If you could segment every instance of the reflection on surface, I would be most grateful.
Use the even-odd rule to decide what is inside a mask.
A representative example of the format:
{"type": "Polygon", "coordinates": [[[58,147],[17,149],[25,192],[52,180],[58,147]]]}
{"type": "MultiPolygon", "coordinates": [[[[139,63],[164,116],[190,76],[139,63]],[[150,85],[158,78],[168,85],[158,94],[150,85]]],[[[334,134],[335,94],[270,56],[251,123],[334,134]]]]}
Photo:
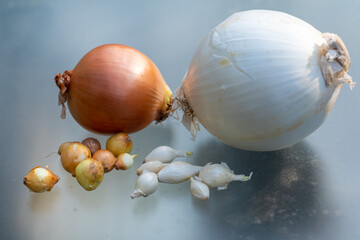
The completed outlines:
{"type": "Polygon", "coordinates": [[[324,231],[331,217],[326,214],[331,201],[325,199],[319,162],[319,158],[309,145],[303,142],[285,150],[269,152],[252,152],[239,150],[228,147],[218,142],[212,141],[198,148],[195,161],[200,164],[225,161],[234,172],[238,174],[243,173],[247,175],[250,171],[254,172],[252,180],[246,183],[234,182],[230,184],[228,190],[219,192],[212,188],[210,195],[210,202],[206,205],[194,200],[194,209],[205,215],[210,215],[214,226],[221,226],[222,230],[217,228],[217,232],[227,233],[227,238],[231,239],[236,237],[242,239],[262,239],[263,235],[270,239],[296,239],[302,236],[313,237],[324,231]]]}

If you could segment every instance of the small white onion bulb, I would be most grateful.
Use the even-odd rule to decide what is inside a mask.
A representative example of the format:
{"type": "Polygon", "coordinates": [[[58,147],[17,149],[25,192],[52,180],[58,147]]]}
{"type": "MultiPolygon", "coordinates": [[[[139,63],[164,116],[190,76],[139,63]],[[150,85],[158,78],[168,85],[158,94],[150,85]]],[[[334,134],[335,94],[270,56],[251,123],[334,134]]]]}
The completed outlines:
{"type": "Polygon", "coordinates": [[[251,178],[253,173],[251,172],[249,176],[246,176],[242,174],[236,175],[228,166],[225,162],[220,163],[222,164],[213,164],[209,163],[204,166],[200,171],[197,180],[202,182],[207,185],[207,186],[212,188],[216,188],[219,190],[223,190],[227,189],[229,183],[233,181],[249,181],[251,178]]]}
{"type": "Polygon", "coordinates": [[[141,175],[142,174],[144,170],[146,170],[150,172],[156,173],[156,174],[163,168],[167,165],[157,160],[153,160],[155,161],[146,162],[141,165],[137,170],[137,175],[141,175]]]}
{"type": "Polygon", "coordinates": [[[152,172],[147,172],[149,171],[144,170],[142,174],[139,177],[136,183],[134,192],[130,195],[132,199],[140,197],[146,197],[156,191],[158,187],[158,178],[156,174],[152,172]]]}
{"type": "Polygon", "coordinates": [[[189,163],[180,161],[178,161],[170,163],[160,170],[157,175],[158,175],[159,182],[168,183],[174,184],[183,182],[189,179],[193,176],[198,174],[202,167],[200,166],[193,165],[189,163]]]}
{"type": "Polygon", "coordinates": [[[280,12],[265,10],[252,10],[233,14],[210,32],[202,42],[193,57],[187,73],[177,94],[175,108],[181,107],[184,111],[183,123],[191,132],[194,138],[199,128],[198,121],[212,134],[224,142],[234,147],[248,150],[265,151],[281,149],[295,144],[316,130],[326,118],[332,109],[336,100],[342,84],[347,82],[352,88],[354,84],[347,73],[350,65],[350,57],[343,42],[336,34],[322,33],[309,24],[293,16],[280,12]]]}
{"type": "Polygon", "coordinates": [[[190,152],[180,151],[172,148],[168,146],[159,146],[150,152],[145,158],[143,162],[158,161],[162,162],[163,163],[168,163],[172,162],[175,158],[180,157],[189,157],[194,153],[190,152]]]}
{"type": "Polygon", "coordinates": [[[199,200],[203,200],[204,201],[209,199],[210,192],[209,187],[205,184],[198,180],[196,176],[194,176],[190,178],[190,189],[191,195],[195,198],[199,200]]]}

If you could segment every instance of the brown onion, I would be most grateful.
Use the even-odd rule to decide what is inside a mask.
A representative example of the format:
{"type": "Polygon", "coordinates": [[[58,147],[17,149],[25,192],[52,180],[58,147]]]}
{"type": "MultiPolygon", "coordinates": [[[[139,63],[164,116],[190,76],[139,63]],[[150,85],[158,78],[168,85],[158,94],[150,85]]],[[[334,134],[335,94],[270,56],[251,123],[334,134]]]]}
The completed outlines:
{"type": "Polygon", "coordinates": [[[64,149],[68,146],[73,143],[80,143],[78,141],[74,141],[72,142],[65,142],[61,144],[58,150],[58,154],[61,155],[61,153],[63,150],[64,149]]]}
{"type": "Polygon", "coordinates": [[[81,143],[86,146],[90,149],[92,155],[97,151],[100,149],[101,149],[101,145],[99,141],[95,138],[90,137],[85,139],[84,139],[81,143]]]}
{"type": "Polygon", "coordinates": [[[57,74],[55,78],[55,82],[60,89],[59,102],[63,107],[62,117],[65,118],[65,107],[64,103],[67,101],[70,112],[76,121],[86,129],[94,132],[103,133],[112,133],[125,132],[130,133],[138,131],[144,128],[155,120],[160,121],[165,120],[171,111],[172,99],[172,93],[155,64],[145,55],[133,48],[124,45],[116,44],[108,44],[97,47],[86,54],[79,62],[73,70],[57,74]]]}
{"type": "Polygon", "coordinates": [[[64,148],[61,153],[61,163],[65,170],[72,174],[73,178],[76,175],[75,170],[76,166],[82,161],[86,159],[91,157],[91,153],[89,148],[84,145],[80,143],[71,143],[71,144],[64,148]]]}
{"type": "Polygon", "coordinates": [[[114,167],[115,161],[115,157],[113,153],[111,151],[103,149],[99,149],[101,150],[97,150],[93,155],[93,158],[101,163],[104,169],[105,174],[106,173],[111,171],[114,167]]]}
{"type": "Polygon", "coordinates": [[[129,153],[131,152],[133,147],[133,143],[130,137],[125,133],[119,133],[114,135],[109,138],[108,139],[106,143],[106,149],[112,152],[116,157],[122,153],[129,153]]]}

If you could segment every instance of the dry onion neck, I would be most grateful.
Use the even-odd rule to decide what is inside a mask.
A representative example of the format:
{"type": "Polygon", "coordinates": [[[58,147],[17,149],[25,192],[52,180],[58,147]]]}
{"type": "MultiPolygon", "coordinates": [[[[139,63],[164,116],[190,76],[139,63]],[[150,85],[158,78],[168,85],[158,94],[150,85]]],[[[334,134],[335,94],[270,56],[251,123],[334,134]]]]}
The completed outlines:
{"type": "Polygon", "coordinates": [[[335,85],[336,86],[340,84],[345,83],[349,84],[351,90],[355,86],[355,82],[353,82],[351,77],[347,73],[351,62],[349,54],[345,45],[339,36],[335,34],[329,33],[323,33],[323,38],[325,39],[326,43],[321,46],[321,52],[322,58],[321,56],[320,62],[321,70],[327,86],[335,85]]]}
{"type": "Polygon", "coordinates": [[[182,87],[181,87],[176,90],[176,96],[174,102],[173,110],[175,113],[178,109],[182,110],[184,114],[183,115],[182,122],[186,128],[190,131],[193,140],[195,140],[196,135],[200,128],[199,122],[197,118],[195,113],[189,104],[182,87]]]}
{"type": "Polygon", "coordinates": [[[164,105],[161,111],[161,113],[158,119],[156,119],[156,123],[159,123],[167,119],[169,115],[173,112],[172,106],[173,106],[174,99],[172,97],[172,93],[169,87],[166,85],[164,101],[164,105]]]}
{"type": "Polygon", "coordinates": [[[70,85],[70,81],[72,73],[72,71],[65,71],[63,74],[59,73],[55,76],[54,80],[56,84],[59,88],[60,89],[58,97],[58,104],[59,106],[62,105],[61,118],[64,119],[66,118],[66,110],[65,103],[67,100],[67,92],[70,85]]]}

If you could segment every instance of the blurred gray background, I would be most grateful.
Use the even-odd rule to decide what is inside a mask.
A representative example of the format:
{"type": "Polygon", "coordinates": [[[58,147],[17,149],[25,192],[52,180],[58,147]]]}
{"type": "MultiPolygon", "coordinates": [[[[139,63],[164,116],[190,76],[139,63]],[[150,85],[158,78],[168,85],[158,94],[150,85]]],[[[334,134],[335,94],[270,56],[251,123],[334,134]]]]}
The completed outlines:
{"type": "Polygon", "coordinates": [[[84,54],[96,46],[108,43],[118,43],[130,45],[148,55],[159,68],[173,92],[180,85],[194,51],[201,40],[209,31],[232,13],[250,9],[269,9],[287,12],[308,22],[321,31],[337,33],[344,41],[350,53],[352,64],[349,74],[358,82],[360,74],[360,53],[359,44],[360,0],[305,0],[301,1],[271,0],[126,1],[97,1],[1,0],[0,5],[0,146],[1,153],[0,169],[0,239],[171,239],[342,239],[351,240],[360,239],[359,173],[360,99],[358,86],[352,91],[347,87],[343,87],[333,111],[325,123],[313,134],[295,146],[283,150],[271,152],[250,152],[231,148],[220,142],[202,129],[195,142],[190,140],[190,135],[177,119],[170,119],[160,125],[153,124],[142,131],[131,135],[134,143],[134,152],[139,155],[132,169],[125,172],[113,171],[106,175],[103,182],[96,191],[86,192],[62,167],[56,152],[61,142],[79,140],[90,136],[99,138],[104,146],[108,136],[95,135],[79,127],[69,114],[66,120],[60,120],[60,109],[57,105],[58,89],[52,81],[56,73],[72,69],[84,54]],[[160,145],[169,145],[175,148],[194,152],[194,156],[189,161],[196,164],[225,161],[237,173],[254,172],[253,179],[245,183],[230,183],[228,190],[219,192],[212,188],[209,202],[201,202],[192,198],[189,191],[189,182],[175,185],[161,184],[157,192],[147,198],[131,200],[129,195],[133,190],[137,178],[135,170],[150,151],[160,145]],[[30,193],[21,181],[32,167],[48,165],[61,179],[51,192],[40,194],[30,193]]]}

